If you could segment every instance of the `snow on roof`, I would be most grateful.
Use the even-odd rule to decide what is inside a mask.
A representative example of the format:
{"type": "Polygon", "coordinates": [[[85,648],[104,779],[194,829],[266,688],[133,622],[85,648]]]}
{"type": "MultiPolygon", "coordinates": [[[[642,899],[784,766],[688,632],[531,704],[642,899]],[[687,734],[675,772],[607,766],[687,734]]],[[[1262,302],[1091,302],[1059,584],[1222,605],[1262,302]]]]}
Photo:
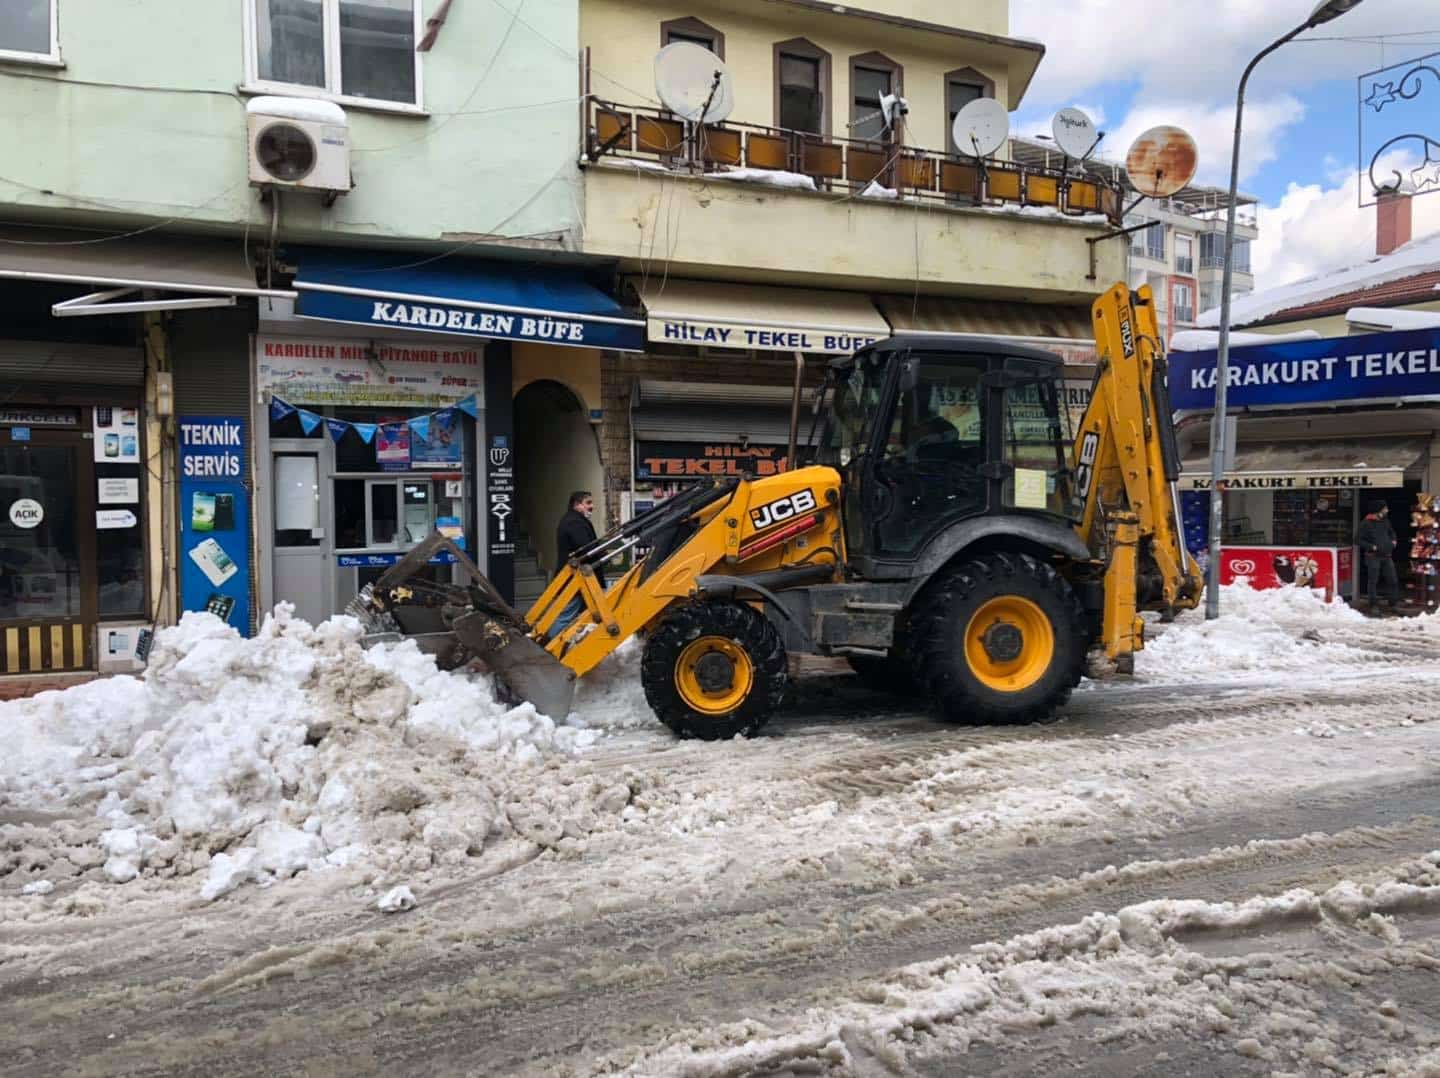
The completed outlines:
{"type": "MultiPolygon", "coordinates": [[[[1232,298],[1231,327],[1253,324],[1286,310],[1440,269],[1440,233],[1413,241],[1384,256],[1369,259],[1359,264],[1302,279],[1276,288],[1260,290],[1232,298]]],[[[1201,313],[1195,322],[1202,328],[1219,327],[1220,312],[1218,307],[1201,313]]]]}
{"type": "Polygon", "coordinates": [[[1346,311],[1346,322],[1353,326],[1395,331],[1434,328],[1440,328],[1440,311],[1416,311],[1399,309],[1356,307],[1346,311]]]}
{"type": "MultiPolygon", "coordinates": [[[[1219,349],[1219,330],[1188,329],[1174,332],[1168,349],[1173,352],[1192,352],[1219,349]]],[[[1288,341],[1320,339],[1320,334],[1313,330],[1303,330],[1286,333],[1268,333],[1236,331],[1232,329],[1229,342],[1232,347],[1272,344],[1288,341]]]]}

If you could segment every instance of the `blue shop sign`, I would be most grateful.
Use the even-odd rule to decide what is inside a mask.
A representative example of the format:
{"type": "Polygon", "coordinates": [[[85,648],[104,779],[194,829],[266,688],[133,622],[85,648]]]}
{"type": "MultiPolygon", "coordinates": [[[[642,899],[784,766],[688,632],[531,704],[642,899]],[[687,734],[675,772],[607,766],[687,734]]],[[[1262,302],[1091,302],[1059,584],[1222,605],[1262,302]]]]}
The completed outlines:
{"type": "MultiPolygon", "coordinates": [[[[1233,348],[1229,353],[1228,405],[1234,407],[1262,407],[1379,399],[1440,398],[1440,331],[1427,329],[1313,340],[1289,341],[1233,348]]],[[[1211,410],[1214,406],[1217,350],[1170,354],[1170,391],[1175,410],[1211,410]]]]}
{"type": "MultiPolygon", "coordinates": [[[[386,568],[397,563],[403,555],[399,553],[387,553],[383,554],[337,554],[337,562],[340,568],[386,568]]],[[[429,559],[429,564],[435,565],[454,564],[457,560],[452,554],[443,551],[429,559]]]]}
{"type": "Polygon", "coordinates": [[[183,416],[178,420],[180,477],[181,544],[185,557],[181,560],[180,587],[182,610],[213,613],[247,636],[251,617],[249,492],[245,484],[246,422],[239,416],[183,416]]]}

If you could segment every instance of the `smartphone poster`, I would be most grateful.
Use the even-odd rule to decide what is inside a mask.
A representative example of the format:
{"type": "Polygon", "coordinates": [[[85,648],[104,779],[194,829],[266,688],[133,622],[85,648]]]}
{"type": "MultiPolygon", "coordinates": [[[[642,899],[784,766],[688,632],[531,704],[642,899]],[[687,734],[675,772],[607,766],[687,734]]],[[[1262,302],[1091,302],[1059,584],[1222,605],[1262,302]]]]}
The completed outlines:
{"type": "Polygon", "coordinates": [[[138,409],[132,407],[96,406],[93,410],[94,458],[97,463],[132,464],[140,462],[138,409]]]}
{"type": "Polygon", "coordinates": [[[250,565],[251,544],[249,492],[245,484],[247,428],[244,418],[229,416],[181,416],[178,421],[179,442],[181,547],[180,574],[182,609],[216,615],[244,635],[249,635],[251,612],[250,565]]]}

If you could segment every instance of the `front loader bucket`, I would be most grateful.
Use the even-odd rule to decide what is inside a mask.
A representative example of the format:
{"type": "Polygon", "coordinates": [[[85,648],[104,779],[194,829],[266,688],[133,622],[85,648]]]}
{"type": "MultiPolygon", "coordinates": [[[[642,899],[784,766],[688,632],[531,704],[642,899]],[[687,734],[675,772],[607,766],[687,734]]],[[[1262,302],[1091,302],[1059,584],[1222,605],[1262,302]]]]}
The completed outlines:
{"type": "Polygon", "coordinates": [[[454,619],[452,629],[459,641],[488,667],[518,697],[533,704],[537,711],[557,721],[563,721],[570,711],[575,692],[575,674],[528,636],[519,625],[477,610],[454,619]]]}

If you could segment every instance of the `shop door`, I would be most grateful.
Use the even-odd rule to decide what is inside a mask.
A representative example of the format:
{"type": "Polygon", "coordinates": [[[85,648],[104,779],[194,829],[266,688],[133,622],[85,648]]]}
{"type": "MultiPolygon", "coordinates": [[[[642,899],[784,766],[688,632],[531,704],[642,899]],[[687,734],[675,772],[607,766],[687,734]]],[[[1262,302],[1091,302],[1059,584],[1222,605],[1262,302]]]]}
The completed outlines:
{"type": "Polygon", "coordinates": [[[329,506],[329,483],[320,479],[329,472],[321,458],[326,446],[315,441],[272,441],[272,473],[274,537],[274,596],[294,604],[298,616],[314,625],[324,621],[332,614],[330,602],[334,564],[332,537],[327,527],[332,515],[329,506]]]}
{"type": "Polygon", "coordinates": [[[94,484],[91,445],[74,432],[30,430],[25,440],[16,441],[13,427],[0,442],[0,593],[0,673],[33,674],[91,669],[96,617],[95,545],[94,520],[94,484]]]}

